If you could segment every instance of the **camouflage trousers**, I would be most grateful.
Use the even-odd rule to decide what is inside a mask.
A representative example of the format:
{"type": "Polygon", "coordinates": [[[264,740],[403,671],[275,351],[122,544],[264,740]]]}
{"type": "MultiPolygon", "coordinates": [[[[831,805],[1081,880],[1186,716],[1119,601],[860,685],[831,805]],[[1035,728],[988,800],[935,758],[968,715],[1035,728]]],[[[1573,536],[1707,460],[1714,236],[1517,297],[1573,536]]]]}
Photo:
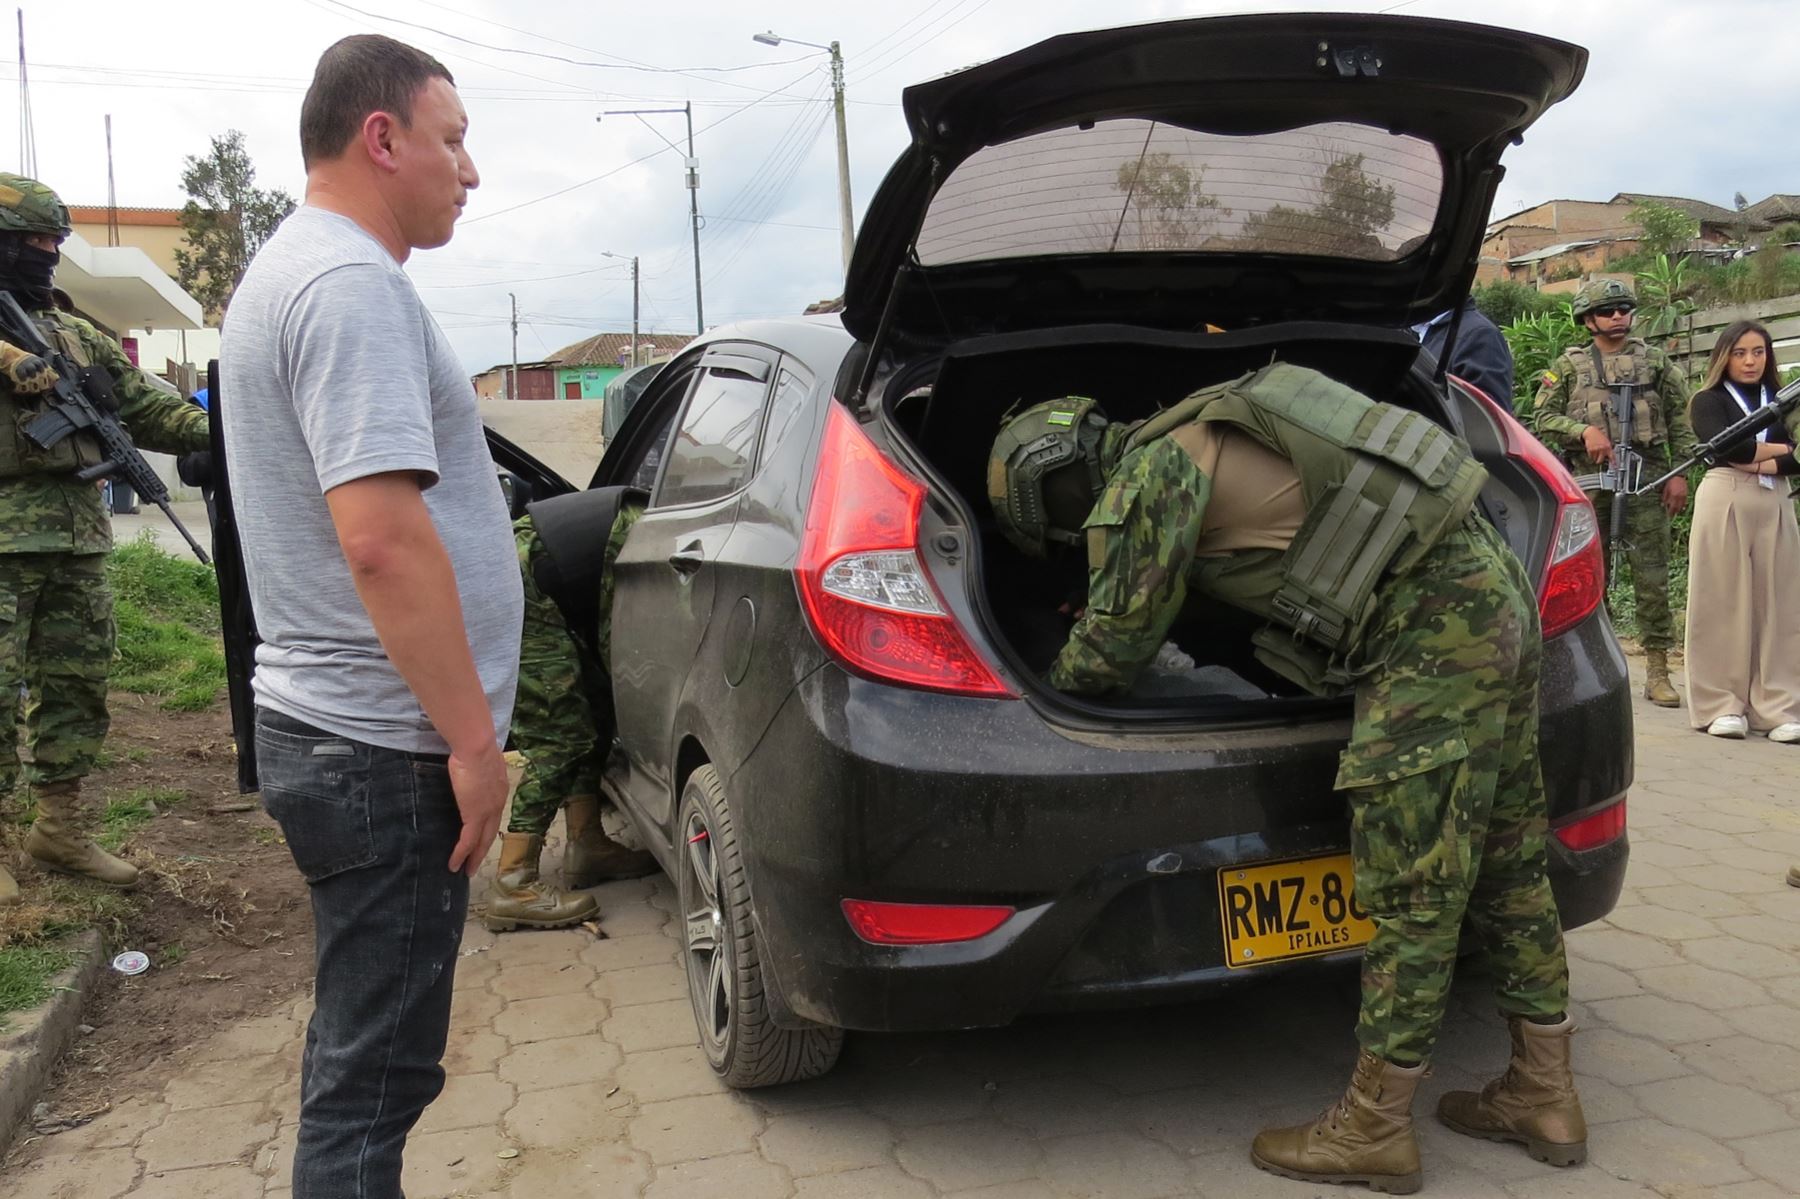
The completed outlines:
{"type": "Polygon", "coordinates": [[[20,776],[17,735],[22,706],[29,761],[24,767],[24,780],[32,785],[81,778],[91,771],[108,730],[107,683],[114,643],[113,598],[104,570],[106,554],[0,553],[0,743],[0,796],[14,788],[20,776]]]}
{"type": "Polygon", "coordinates": [[[1391,1062],[1408,1066],[1430,1058],[1443,1019],[1465,919],[1489,968],[1499,1009],[1506,1015],[1555,1017],[1567,1008],[1568,980],[1560,922],[1547,877],[1548,816],[1538,757],[1537,708],[1541,639],[1533,589],[1515,557],[1485,523],[1473,522],[1448,536],[1405,575],[1393,581],[1359,655],[1374,666],[1356,690],[1353,736],[1341,759],[1338,783],[1350,802],[1356,898],[1377,927],[1363,959],[1358,1038],[1364,1048],[1391,1062]]]}
{"type": "MultiPolygon", "coordinates": [[[[1627,502],[1625,521],[1626,555],[1631,567],[1640,645],[1647,650],[1667,650],[1675,645],[1669,595],[1669,568],[1672,544],[1670,519],[1658,495],[1635,496],[1627,502]]],[[[1588,493],[1598,515],[1603,552],[1610,567],[1611,506],[1614,498],[1610,493],[1588,493]]]]}
{"type": "Polygon", "coordinates": [[[558,606],[535,584],[533,558],[544,551],[527,517],[514,524],[525,596],[519,676],[511,729],[512,743],[523,759],[523,775],[513,798],[508,832],[544,835],[567,798],[578,795],[599,795],[600,777],[612,737],[612,728],[598,729],[589,688],[605,680],[592,679],[558,606]]]}

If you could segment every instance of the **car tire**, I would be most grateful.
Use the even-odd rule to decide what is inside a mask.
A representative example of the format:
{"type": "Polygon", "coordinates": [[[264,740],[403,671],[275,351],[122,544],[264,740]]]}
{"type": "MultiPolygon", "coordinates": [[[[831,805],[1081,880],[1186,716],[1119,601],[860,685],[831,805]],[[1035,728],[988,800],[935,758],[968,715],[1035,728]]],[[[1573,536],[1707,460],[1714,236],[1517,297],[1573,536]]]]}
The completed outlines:
{"type": "Polygon", "coordinates": [[[682,957],[701,1046],[714,1072],[729,1086],[745,1090],[819,1077],[834,1067],[842,1048],[844,1030],[820,1025],[789,1029],[775,1024],[767,999],[749,890],[729,805],[716,769],[705,764],[693,772],[684,787],[677,822],[677,882],[681,912],[682,957]]]}

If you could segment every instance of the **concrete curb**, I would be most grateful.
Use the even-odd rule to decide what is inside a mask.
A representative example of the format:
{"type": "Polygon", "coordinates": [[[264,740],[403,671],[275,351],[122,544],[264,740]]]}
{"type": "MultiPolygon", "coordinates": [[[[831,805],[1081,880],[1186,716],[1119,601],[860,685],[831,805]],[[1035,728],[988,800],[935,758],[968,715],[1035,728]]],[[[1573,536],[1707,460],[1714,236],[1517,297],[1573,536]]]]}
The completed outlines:
{"type": "Polygon", "coordinates": [[[98,931],[89,930],[78,935],[70,945],[76,960],[53,980],[51,997],[39,1008],[13,1016],[14,1030],[0,1035],[0,1158],[4,1157],[42,1091],[57,1061],[77,1034],[83,1008],[105,962],[104,948],[98,931]]]}

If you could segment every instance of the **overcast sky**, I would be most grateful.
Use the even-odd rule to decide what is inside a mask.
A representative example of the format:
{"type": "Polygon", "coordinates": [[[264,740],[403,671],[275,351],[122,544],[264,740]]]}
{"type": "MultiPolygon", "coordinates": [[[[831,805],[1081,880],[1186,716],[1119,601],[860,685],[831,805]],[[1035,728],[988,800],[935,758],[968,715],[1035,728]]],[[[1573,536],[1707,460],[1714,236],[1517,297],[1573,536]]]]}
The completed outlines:
{"type": "MultiPolygon", "coordinates": [[[[750,40],[761,29],[818,43],[840,40],[847,64],[852,189],[857,215],[906,141],[897,101],[902,87],[1072,29],[1241,11],[1387,11],[1479,21],[1551,34],[1590,49],[1586,82],[1509,153],[1496,216],[1551,198],[1604,199],[1621,190],[1687,195],[1730,207],[1734,193],[1800,192],[1800,163],[1794,152],[1796,31],[1789,0],[1638,0],[1632,4],[1526,0],[1245,6],[1204,0],[901,0],[877,5],[815,0],[671,0],[657,5],[568,0],[195,0],[163,6],[117,0],[24,0],[38,174],[73,204],[106,203],[105,114],[112,114],[116,193],[120,206],[179,206],[182,159],[233,127],[245,132],[262,184],[302,195],[297,110],[319,52],[342,35],[379,30],[429,50],[453,71],[472,120],[468,143],[483,179],[450,246],[413,256],[408,268],[472,372],[509,357],[508,291],[519,298],[519,358],[527,361],[594,332],[630,329],[629,266],[601,252],[641,257],[644,330],[692,332],[695,286],[681,161],[661,140],[684,138],[682,116],[595,118],[605,108],[695,106],[706,322],[792,312],[841,290],[834,145],[825,54],[789,43],[771,48],[750,40]]],[[[0,165],[21,163],[16,120],[0,147],[0,165]]],[[[8,96],[17,114],[16,66],[8,96]]]]}

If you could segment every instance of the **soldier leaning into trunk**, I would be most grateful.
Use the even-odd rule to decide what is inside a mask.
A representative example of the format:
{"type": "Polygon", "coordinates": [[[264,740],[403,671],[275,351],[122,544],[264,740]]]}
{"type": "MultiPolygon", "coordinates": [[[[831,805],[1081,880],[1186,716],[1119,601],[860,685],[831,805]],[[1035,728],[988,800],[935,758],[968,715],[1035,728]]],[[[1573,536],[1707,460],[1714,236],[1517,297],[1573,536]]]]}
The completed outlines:
{"type": "Polygon", "coordinates": [[[1260,661],[1315,694],[1353,685],[1356,717],[1335,783],[1349,801],[1356,898],[1376,925],[1363,962],[1358,1061],[1346,1093],[1315,1122],[1258,1134],[1251,1154],[1259,1168],[1312,1182],[1364,1182],[1384,1191],[1412,1192],[1421,1181],[1410,1103],[1437,1040],[1465,918],[1479,936],[1514,1046],[1509,1070],[1481,1092],[1450,1093],[1439,1102],[1439,1119],[1460,1133],[1523,1142],[1534,1157],[1561,1165],[1584,1161],[1586,1130],[1570,1067],[1567,971],[1561,929],[1546,873],[1547,808],[1537,757],[1537,694],[1541,641],[1532,585],[1508,547],[1472,507],[1486,474],[1464,444],[1418,414],[1374,402],[1310,369],[1281,364],[1200,392],[1145,423],[1110,424],[1091,399],[1037,405],[1004,424],[989,460],[989,493],[1002,531],[1029,554],[1086,543],[1090,583],[1088,603],[1048,676],[1053,687],[1098,697],[1124,691],[1162,645],[1190,591],[1235,605],[1269,622],[1253,639],[1260,661]]]}
{"type": "Polygon", "coordinates": [[[598,915],[595,897],[578,892],[606,880],[646,876],[657,868],[650,853],[621,846],[608,837],[601,826],[600,776],[613,738],[613,721],[598,714],[609,713],[611,566],[643,507],[627,504],[614,521],[605,551],[595,655],[588,655],[578,646],[560,609],[538,585],[535,573],[544,551],[529,515],[514,522],[525,597],[518,690],[512,718],[511,739],[524,761],[491,890],[485,924],[492,930],[568,927],[598,915]],[[564,810],[567,840],[563,863],[563,890],[539,878],[542,844],[558,809],[564,810]]]}
{"type": "MultiPolygon", "coordinates": [[[[1637,299],[1628,285],[1615,280],[1592,280],[1578,291],[1570,309],[1592,336],[1590,346],[1568,348],[1543,376],[1534,403],[1531,428],[1578,475],[1596,473],[1612,462],[1612,448],[1623,431],[1611,408],[1609,388],[1619,384],[1634,385],[1633,440],[1652,478],[1694,453],[1697,443],[1688,418],[1688,392],[1680,374],[1662,351],[1630,336],[1637,299]]],[[[1677,707],[1681,702],[1668,677],[1667,652],[1674,642],[1669,596],[1670,519],[1684,508],[1689,494],[1686,478],[1678,476],[1665,485],[1659,497],[1644,496],[1628,500],[1625,521],[1640,637],[1647,659],[1646,697],[1658,706],[1677,707]]],[[[1588,495],[1596,507],[1602,536],[1610,542],[1612,494],[1601,492],[1588,495]]],[[[1605,545],[1606,561],[1612,562],[1611,546],[1605,545]]]]}
{"type": "MultiPolygon", "coordinates": [[[[113,604],[103,565],[113,542],[98,486],[77,478],[78,471],[103,461],[98,442],[89,433],[74,433],[46,450],[27,439],[22,429],[52,399],[56,376],[46,361],[21,348],[0,343],[0,799],[11,791],[21,772],[15,742],[22,683],[29,691],[24,713],[30,759],[22,773],[37,814],[23,845],[28,855],[44,867],[123,887],[136,883],[137,869],[100,849],[82,831],[81,781],[91,771],[108,729],[107,684],[114,643],[113,604]]],[[[207,448],[207,414],[147,381],[119,347],[87,322],[55,309],[52,282],[61,243],[71,231],[67,209],[51,189],[31,179],[0,172],[0,284],[75,364],[99,370],[128,432],[143,448],[179,453],[207,448]]],[[[0,860],[0,906],[19,902],[17,884],[0,860]]],[[[0,837],[12,821],[0,815],[0,837]]]]}

